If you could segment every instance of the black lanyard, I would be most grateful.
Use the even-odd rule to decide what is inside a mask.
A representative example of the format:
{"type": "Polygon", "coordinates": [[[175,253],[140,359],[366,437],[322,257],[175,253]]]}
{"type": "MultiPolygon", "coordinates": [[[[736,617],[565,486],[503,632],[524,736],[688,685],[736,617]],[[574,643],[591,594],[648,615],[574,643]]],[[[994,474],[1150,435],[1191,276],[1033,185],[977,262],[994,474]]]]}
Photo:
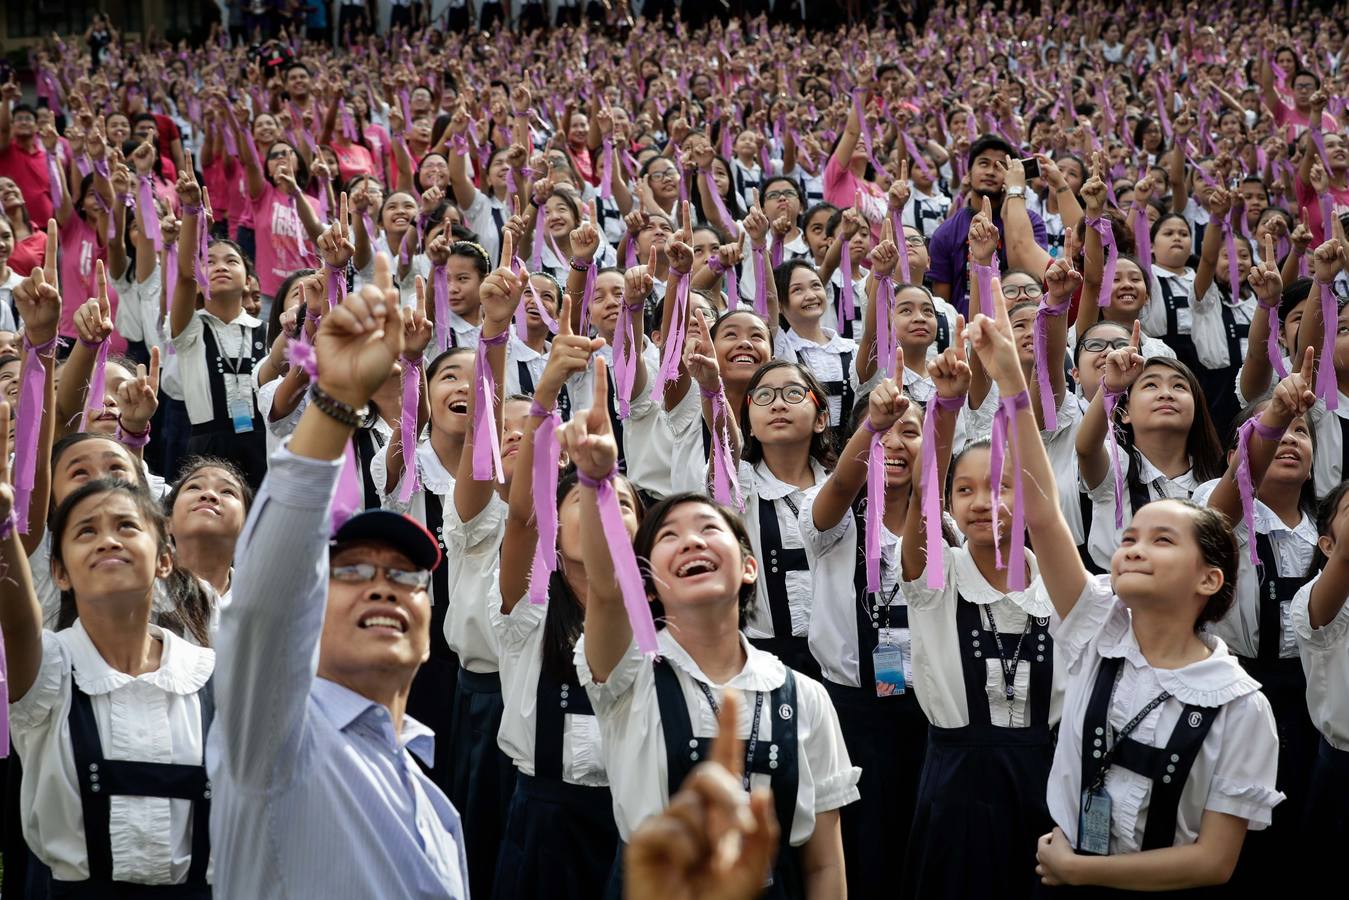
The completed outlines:
{"type": "MultiPolygon", "coordinates": [[[[1102,789],[1115,752],[1122,741],[1132,733],[1153,710],[1172,696],[1170,692],[1163,690],[1145,706],[1120,730],[1111,729],[1111,741],[1101,758],[1097,774],[1088,789],[1089,793],[1094,794],[1102,789]]],[[[1110,700],[1112,702],[1114,690],[1118,680],[1111,685],[1110,700]]],[[[1110,703],[1108,700],[1106,710],[1107,721],[1109,716],[1110,703]]]]}
{"type": "MultiPolygon", "coordinates": [[[[746,743],[746,753],[742,783],[745,790],[750,791],[751,766],[756,752],[764,697],[763,692],[755,691],[755,704],[749,736],[746,743]]],[[[695,684],[701,689],[714,715],[719,718],[720,709],[709,687],[702,682],[695,680],[695,684]]]]}
{"type": "Polygon", "coordinates": [[[1003,676],[1005,697],[1009,708],[1009,727],[1012,719],[1012,710],[1015,700],[1015,682],[1025,638],[1032,628],[1032,618],[1028,613],[1025,628],[1020,636],[1010,661],[1007,658],[997,625],[993,617],[990,605],[981,605],[980,609],[986,618],[988,628],[994,639],[1003,676]]]}

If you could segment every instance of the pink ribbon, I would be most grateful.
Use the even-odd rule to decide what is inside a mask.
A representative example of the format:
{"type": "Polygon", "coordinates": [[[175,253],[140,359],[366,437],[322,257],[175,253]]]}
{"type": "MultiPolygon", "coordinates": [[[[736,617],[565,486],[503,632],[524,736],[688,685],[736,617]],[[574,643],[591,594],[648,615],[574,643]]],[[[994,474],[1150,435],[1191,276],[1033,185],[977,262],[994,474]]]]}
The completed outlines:
{"type": "Polygon", "coordinates": [[[710,401],[713,422],[712,433],[711,462],[713,497],[717,503],[743,511],[744,506],[729,440],[728,411],[723,391],[718,389],[715,393],[704,391],[699,392],[710,401]]]}
{"type": "Polygon", "coordinates": [[[600,197],[607,200],[612,198],[613,152],[614,146],[612,138],[606,136],[603,141],[601,172],[601,178],[599,190],[600,197]]]}
{"type": "Polygon", "coordinates": [[[872,134],[864,114],[860,89],[854,89],[851,93],[852,105],[859,124],[859,128],[868,159],[877,173],[885,172],[884,168],[875,157],[872,134]]]}
{"type": "Polygon", "coordinates": [[[432,275],[436,341],[438,351],[442,353],[449,349],[450,311],[448,296],[448,272],[447,265],[436,265],[433,269],[432,275]]]}
{"type": "Polygon", "coordinates": [[[1124,396],[1124,392],[1112,392],[1103,385],[1099,388],[1102,392],[1104,413],[1106,421],[1107,436],[1110,444],[1112,472],[1114,484],[1115,504],[1115,524],[1117,529],[1123,527],[1123,477],[1118,442],[1115,429],[1114,412],[1119,399],[1124,396]]]}
{"type": "Polygon", "coordinates": [[[489,348],[506,344],[510,332],[505,331],[492,338],[480,338],[477,349],[475,364],[475,416],[473,426],[473,442],[472,477],[477,481],[495,480],[499,483],[504,483],[504,471],[502,465],[495,413],[496,381],[488,359],[489,348]]]}
{"type": "MultiPolygon", "coordinates": [[[[555,431],[561,424],[560,416],[554,411],[547,411],[533,435],[534,453],[532,463],[533,485],[533,504],[537,529],[536,545],[528,592],[531,603],[542,604],[547,601],[549,576],[557,569],[557,547],[558,521],[556,500],[560,454],[560,447],[555,431]]],[[[542,414],[544,410],[531,408],[531,414],[542,414]]]]}
{"type": "Polygon", "coordinates": [[[885,449],[882,442],[884,431],[874,431],[868,418],[863,425],[871,434],[868,452],[868,462],[866,486],[867,498],[865,521],[865,564],[868,593],[881,590],[881,538],[885,501],[885,449]]]}
{"type": "Polygon", "coordinates": [[[1145,283],[1151,281],[1152,256],[1150,232],[1150,227],[1144,206],[1135,203],[1135,213],[1133,226],[1137,255],[1143,271],[1145,283]]]}
{"type": "Polygon", "coordinates": [[[854,281],[851,260],[850,240],[846,239],[840,230],[839,238],[842,242],[840,250],[840,268],[842,284],[838,299],[838,329],[842,333],[845,322],[851,322],[854,318],[856,313],[854,291],[854,281]]]}
{"type": "Polygon", "coordinates": [[[1256,519],[1254,510],[1255,490],[1250,468],[1249,444],[1252,433],[1257,434],[1266,441],[1276,442],[1282,439],[1285,429],[1264,425],[1258,421],[1258,417],[1253,417],[1242,424],[1238,430],[1236,477],[1243,513],[1243,517],[1248,529],[1248,546],[1249,558],[1252,566],[1258,566],[1257,542],[1254,533],[1256,519]]]}
{"type": "Polygon", "coordinates": [[[96,353],[94,365],[84,409],[82,413],[79,428],[80,432],[87,432],[91,412],[101,412],[105,405],[104,401],[106,390],[106,370],[110,346],[109,338],[105,338],[99,342],[96,353]]]}
{"type": "Polygon", "coordinates": [[[63,195],[62,184],[62,175],[59,163],[54,153],[46,153],[46,158],[48,173],[48,186],[53,208],[57,209],[61,208],[63,195]]]}
{"type": "Polygon", "coordinates": [[[756,311],[766,322],[769,314],[767,295],[767,270],[764,247],[752,247],[753,267],[756,283],[755,288],[754,307],[756,311]]]}
{"type": "MultiPolygon", "coordinates": [[[[346,442],[343,464],[333,500],[331,514],[331,527],[334,534],[350,518],[363,508],[363,487],[353,439],[346,442]]],[[[404,457],[405,472],[415,470],[415,459],[405,448],[404,457]]]]}
{"type": "MultiPolygon", "coordinates": [[[[1103,215],[1086,221],[1086,224],[1098,233],[1106,256],[1102,273],[1098,305],[1102,308],[1110,307],[1118,258],[1118,249],[1111,222],[1103,215]]],[[[1145,223],[1147,217],[1140,211],[1145,223]]]]}
{"type": "Polygon", "coordinates": [[[1066,316],[1071,302],[1071,297],[1058,304],[1051,304],[1046,296],[1036,312],[1033,336],[1033,345],[1036,364],[1037,378],[1045,431],[1054,432],[1058,430],[1057,407],[1047,364],[1048,358],[1048,318],[1066,316]]]}
{"type": "Polygon", "coordinates": [[[19,400],[15,420],[14,487],[14,508],[16,515],[16,526],[24,535],[29,532],[28,519],[31,496],[34,489],[37,459],[37,449],[46,385],[47,374],[40,355],[49,353],[56,347],[56,339],[36,347],[29,343],[26,334],[23,339],[25,359],[22,369],[19,400]]]}
{"type": "MultiPolygon", "coordinates": [[[[990,452],[991,486],[994,501],[992,505],[992,525],[995,541],[995,563],[1002,569],[998,524],[998,511],[1000,504],[1001,478],[1004,459],[1004,438],[1008,441],[1014,456],[1019,456],[1017,450],[1018,412],[1029,407],[1029,395],[1024,390],[1015,396],[1001,399],[994,417],[990,452]]],[[[1007,561],[1009,590],[1023,591],[1026,586],[1024,550],[1025,537],[1023,476],[1020,466],[1013,465],[1013,497],[1009,555],[1007,561]]]]}
{"type": "MultiPolygon", "coordinates": [[[[402,401],[400,413],[400,437],[405,461],[414,458],[417,447],[417,429],[421,376],[421,359],[410,361],[405,357],[401,362],[401,375],[402,401]]],[[[405,503],[411,502],[413,492],[421,485],[416,466],[405,466],[405,476],[402,480],[399,495],[400,502],[405,503]]]]}
{"type": "MultiPolygon", "coordinates": [[[[636,375],[635,366],[643,364],[638,351],[632,347],[629,333],[632,329],[632,310],[625,297],[620,300],[620,309],[614,336],[612,364],[614,387],[620,420],[626,420],[630,415],[630,400],[636,375]]],[[[658,378],[653,390],[662,383],[658,378]]],[[[632,305],[640,309],[641,303],[632,305]]]]}
{"type": "Polygon", "coordinates": [[[1273,369],[1280,379],[1288,377],[1289,370],[1279,349],[1278,338],[1279,329],[1278,304],[1274,303],[1267,305],[1259,302],[1258,306],[1266,312],[1268,332],[1266,343],[1267,356],[1273,369]]]}
{"type": "Polygon", "coordinates": [[[897,338],[893,331],[892,324],[893,309],[895,304],[894,283],[891,275],[877,277],[876,298],[877,308],[875,314],[877,337],[876,350],[878,366],[885,378],[896,378],[895,361],[897,338]]]}
{"type": "Polygon", "coordinates": [[[612,475],[597,482],[582,475],[580,481],[594,488],[603,531],[609,546],[615,579],[620,588],[634,638],[640,652],[652,660],[658,653],[656,630],[641,574],[619,506],[612,475]]]}
{"type": "Polygon", "coordinates": [[[537,208],[533,231],[532,249],[529,264],[531,271],[539,271],[542,267],[542,251],[544,246],[545,216],[545,208],[541,205],[537,208]]]}
{"type": "Polygon", "coordinates": [[[926,531],[927,585],[930,589],[939,590],[945,587],[944,567],[942,561],[943,536],[942,531],[942,507],[937,460],[936,433],[936,414],[938,409],[958,412],[965,402],[965,397],[945,397],[936,394],[928,403],[925,411],[922,435],[922,507],[926,531]]]}
{"type": "Polygon", "coordinates": [[[995,318],[996,314],[992,292],[992,283],[995,273],[993,266],[972,263],[971,266],[975,275],[980,294],[981,306],[982,313],[990,318],[995,318]]]}
{"type": "Polygon", "coordinates": [[[898,264],[902,283],[911,284],[911,276],[909,262],[907,255],[907,239],[904,233],[902,221],[902,214],[899,210],[891,214],[891,218],[898,252],[898,264]]]}
{"type": "Polygon", "coordinates": [[[666,337],[661,364],[657,376],[652,386],[651,399],[655,402],[659,402],[666,385],[677,380],[687,331],[688,308],[690,289],[690,273],[680,273],[676,283],[676,289],[669,333],[666,337]]]}
{"type": "Polygon", "coordinates": [[[1318,366],[1315,393],[1325,401],[1326,408],[1333,411],[1338,408],[1338,390],[1335,369],[1334,354],[1335,338],[1338,328],[1338,306],[1336,298],[1329,283],[1318,281],[1323,321],[1324,334],[1322,351],[1318,366]]]}
{"type": "Polygon", "coordinates": [[[196,282],[204,298],[210,300],[210,288],[208,274],[209,265],[208,261],[209,231],[204,211],[198,211],[196,234],[194,238],[196,246],[194,261],[194,274],[196,282]]]}
{"type": "Polygon", "coordinates": [[[150,238],[153,242],[156,252],[162,251],[164,244],[159,217],[154,200],[150,176],[140,176],[138,186],[138,202],[144,218],[146,236],[150,238]]]}
{"type": "MultiPolygon", "coordinates": [[[[1240,300],[1241,286],[1238,273],[1239,267],[1237,256],[1233,218],[1234,212],[1230,209],[1223,219],[1223,231],[1228,264],[1229,287],[1233,305],[1240,300]]],[[[1232,359],[1231,364],[1236,365],[1236,361],[1232,359]]]]}

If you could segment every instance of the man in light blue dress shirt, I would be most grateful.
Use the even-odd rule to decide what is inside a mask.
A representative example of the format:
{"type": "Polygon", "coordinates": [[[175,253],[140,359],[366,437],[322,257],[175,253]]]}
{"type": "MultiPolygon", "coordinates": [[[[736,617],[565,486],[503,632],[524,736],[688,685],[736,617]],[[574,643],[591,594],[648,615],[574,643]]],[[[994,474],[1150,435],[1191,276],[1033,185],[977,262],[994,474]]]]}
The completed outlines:
{"type": "Polygon", "coordinates": [[[223,606],[217,645],[216,712],[208,743],[215,896],[224,900],[384,900],[388,898],[469,898],[460,816],[442,793],[419,769],[411,754],[430,761],[433,734],[404,713],[412,678],[429,653],[430,602],[426,587],[440,549],[421,525],[390,512],[371,512],[352,517],[330,541],[330,509],[357,413],[386,379],[402,349],[403,326],[385,255],[376,262],[376,280],[326,314],[315,339],[319,370],[318,385],[288,445],[277,450],[237,546],[231,599],[223,606]]]}

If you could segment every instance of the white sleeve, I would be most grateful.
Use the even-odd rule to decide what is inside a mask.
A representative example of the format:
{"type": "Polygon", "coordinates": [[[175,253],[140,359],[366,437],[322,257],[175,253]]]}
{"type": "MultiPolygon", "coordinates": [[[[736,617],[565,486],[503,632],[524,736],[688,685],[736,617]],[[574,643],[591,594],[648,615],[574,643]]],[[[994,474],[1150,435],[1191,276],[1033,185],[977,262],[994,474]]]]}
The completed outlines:
{"type": "Polygon", "coordinates": [[[1202,298],[1195,298],[1192,303],[1192,316],[1191,333],[1199,361],[1205,366],[1212,369],[1223,369],[1231,364],[1223,323],[1221,295],[1216,283],[1211,283],[1202,298]]]}
{"type": "Polygon", "coordinates": [[[841,808],[860,799],[858,786],[862,770],[851,763],[834,706],[821,683],[795,672],[798,699],[797,706],[803,720],[800,735],[801,752],[815,790],[814,810],[816,814],[841,808]]]}
{"type": "Polygon", "coordinates": [[[1224,738],[1204,808],[1248,820],[1250,830],[1263,830],[1272,822],[1272,809],[1285,798],[1276,788],[1279,737],[1273,713],[1268,700],[1262,692],[1256,691],[1225,705],[1221,714],[1224,718],[1224,738]]]}
{"type": "MultiPolygon", "coordinates": [[[[930,610],[954,599],[954,560],[951,548],[943,542],[941,564],[944,574],[944,588],[936,589],[928,587],[926,569],[915,579],[911,581],[903,578],[902,569],[900,575],[901,586],[907,606],[915,610],[930,610]]],[[[901,538],[899,550],[902,554],[904,538],[901,538]]]]}
{"type": "Polygon", "coordinates": [[[1159,282],[1155,273],[1150,273],[1151,290],[1147,301],[1139,312],[1139,320],[1143,333],[1151,337],[1159,337],[1166,334],[1166,316],[1165,303],[1159,282]]]}
{"type": "MultiPolygon", "coordinates": [[[[1056,649],[1062,653],[1064,661],[1070,669],[1076,668],[1081,661],[1092,642],[1111,621],[1112,616],[1123,616],[1123,628],[1129,628],[1128,613],[1122,603],[1115,598],[1108,574],[1088,577],[1080,595],[1066,618],[1060,618],[1056,610],[1051,616],[1050,629],[1056,649]]],[[[1048,599],[1048,591],[1042,580],[1040,588],[1048,599]]]]}
{"type": "Polygon", "coordinates": [[[1291,605],[1291,622],[1300,650],[1305,656],[1332,653],[1344,653],[1349,647],[1349,602],[1345,603],[1334,618],[1322,628],[1316,628],[1311,624],[1309,605],[1312,589],[1322,575],[1318,573],[1314,578],[1299,589],[1291,605]]]}
{"type": "MultiPolygon", "coordinates": [[[[114,325],[117,332],[128,342],[139,342],[144,340],[141,318],[139,288],[132,279],[124,277],[112,280],[112,286],[118,296],[119,300],[114,317],[114,325]]],[[[127,274],[134,275],[134,266],[129,266],[127,274]]]]}

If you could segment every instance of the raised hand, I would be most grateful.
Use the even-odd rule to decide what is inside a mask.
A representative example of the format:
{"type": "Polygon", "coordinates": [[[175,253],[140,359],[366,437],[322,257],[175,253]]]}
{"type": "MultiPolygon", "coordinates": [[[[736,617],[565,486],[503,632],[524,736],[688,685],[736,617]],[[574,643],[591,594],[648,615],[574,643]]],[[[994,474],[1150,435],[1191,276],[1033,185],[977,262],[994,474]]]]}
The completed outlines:
{"type": "Polygon", "coordinates": [[[1071,298],[1083,281],[1082,274],[1074,268],[1071,258],[1065,251],[1065,256],[1055,260],[1047,270],[1045,276],[1045,282],[1051,298],[1056,305],[1071,298]]]}
{"type": "Polygon", "coordinates": [[[414,360],[420,359],[434,336],[434,326],[427,316],[426,282],[419,274],[415,280],[415,302],[413,307],[401,309],[404,339],[403,357],[414,360]]]}
{"type": "Polygon", "coordinates": [[[682,357],[687,371],[704,392],[718,392],[722,386],[715,346],[705,319],[700,313],[692,316],[693,322],[685,341],[682,357]]]}
{"type": "Polygon", "coordinates": [[[1258,266],[1253,265],[1248,274],[1248,281],[1255,293],[1260,304],[1266,306],[1277,304],[1280,299],[1283,287],[1274,250],[1274,237],[1268,233],[1264,236],[1264,244],[1261,262],[1258,266]]]}
{"type": "Polygon", "coordinates": [[[895,241],[892,220],[888,217],[883,221],[882,232],[882,239],[871,252],[872,274],[877,277],[891,276],[897,265],[900,252],[895,241]]]}
{"type": "Polygon", "coordinates": [[[654,274],[656,267],[657,248],[653,246],[650,251],[648,264],[635,266],[626,270],[624,277],[624,302],[629,305],[634,302],[644,301],[650,294],[654,286],[654,274]]]}
{"type": "Polygon", "coordinates": [[[318,383],[322,390],[339,400],[356,408],[364,407],[377,389],[386,382],[403,347],[403,333],[398,295],[392,281],[392,263],[387,254],[380,253],[375,256],[375,278],[359,291],[350,293],[344,301],[325,315],[314,339],[319,369],[318,383]]]}
{"type": "Polygon", "coordinates": [[[868,419],[872,430],[882,434],[889,431],[907,412],[910,402],[893,379],[883,378],[871,392],[868,405],[868,419]]]}
{"type": "MultiPolygon", "coordinates": [[[[200,207],[202,203],[202,190],[195,178],[192,168],[185,165],[179,173],[175,188],[180,203],[185,212],[188,207],[200,207]]],[[[133,157],[133,162],[142,149],[138,148],[133,157]]],[[[149,145],[141,145],[145,147],[149,145]]]]}
{"type": "Polygon", "coordinates": [[[968,393],[971,377],[965,344],[965,317],[957,315],[955,337],[948,348],[928,363],[928,373],[936,388],[939,396],[951,398],[956,397],[963,397],[968,393]]]}
{"type": "Polygon", "coordinates": [[[982,200],[981,210],[972,219],[968,235],[969,252],[974,261],[981,265],[990,265],[1001,236],[993,222],[991,203],[986,195],[982,200]]]}
{"type": "Polygon", "coordinates": [[[767,232],[770,226],[769,220],[757,204],[752,207],[742,223],[746,232],[750,237],[752,245],[756,247],[761,247],[765,245],[767,232]]]}
{"type": "Polygon", "coordinates": [[[1305,415],[1317,401],[1314,391],[1315,379],[1315,347],[1306,347],[1301,368],[1280,381],[1276,386],[1266,412],[1278,425],[1286,426],[1299,416],[1305,415]]]}
{"type": "MultiPolygon", "coordinates": [[[[971,343],[985,370],[999,385],[1000,389],[1025,382],[1016,341],[1013,335],[1007,310],[1008,305],[1002,293],[1000,279],[994,278],[992,283],[995,317],[991,318],[982,314],[974,316],[969,329],[971,343]]],[[[1011,396],[1018,391],[1008,393],[1004,391],[1003,396],[1011,396]]]]}
{"type": "Polygon", "coordinates": [[[574,333],[571,324],[572,301],[569,295],[564,294],[557,319],[559,329],[552,341],[547,362],[536,389],[536,398],[546,407],[552,404],[568,380],[588,368],[593,354],[605,344],[604,338],[589,338],[574,333]]]}
{"type": "Polygon", "coordinates": [[[608,371],[604,358],[594,359],[593,384],[594,399],[589,409],[575,416],[558,434],[562,448],[581,474],[596,480],[605,478],[615,469],[618,451],[608,412],[608,371]]]}
{"type": "Polygon", "coordinates": [[[317,243],[320,255],[326,265],[343,271],[354,254],[354,244],[351,234],[349,201],[347,193],[343,191],[339,198],[339,215],[319,236],[317,243]]]}
{"type": "MultiPolygon", "coordinates": [[[[135,376],[119,385],[116,393],[120,424],[125,432],[143,435],[158,407],[158,395],[160,379],[160,351],[158,346],[152,346],[150,352],[150,362],[148,370],[146,364],[138,364],[135,376]]],[[[90,398],[94,402],[102,402],[97,398],[90,398]]]]}
{"type": "Polygon", "coordinates": [[[109,302],[105,270],[101,260],[96,260],[95,276],[97,296],[86,300],[75,312],[73,319],[80,340],[87,344],[97,344],[109,337],[113,330],[113,324],[109,302]]]}
{"type": "Polygon", "coordinates": [[[1124,348],[1110,351],[1107,356],[1105,369],[1102,378],[1105,389],[1113,393],[1120,393],[1131,387],[1141,374],[1146,361],[1139,351],[1141,344],[1141,331],[1139,322],[1135,320],[1129,345],[1124,348]]]}
{"type": "Polygon", "coordinates": [[[44,264],[43,268],[36,268],[13,290],[12,297],[24,326],[29,343],[36,346],[48,343],[56,337],[61,313],[61,298],[57,264],[58,227],[54,217],[48,223],[44,264]]]}
{"type": "Polygon", "coordinates": [[[586,221],[570,232],[570,244],[573,260],[585,262],[593,259],[599,247],[601,238],[598,228],[590,222],[586,221]]]}

